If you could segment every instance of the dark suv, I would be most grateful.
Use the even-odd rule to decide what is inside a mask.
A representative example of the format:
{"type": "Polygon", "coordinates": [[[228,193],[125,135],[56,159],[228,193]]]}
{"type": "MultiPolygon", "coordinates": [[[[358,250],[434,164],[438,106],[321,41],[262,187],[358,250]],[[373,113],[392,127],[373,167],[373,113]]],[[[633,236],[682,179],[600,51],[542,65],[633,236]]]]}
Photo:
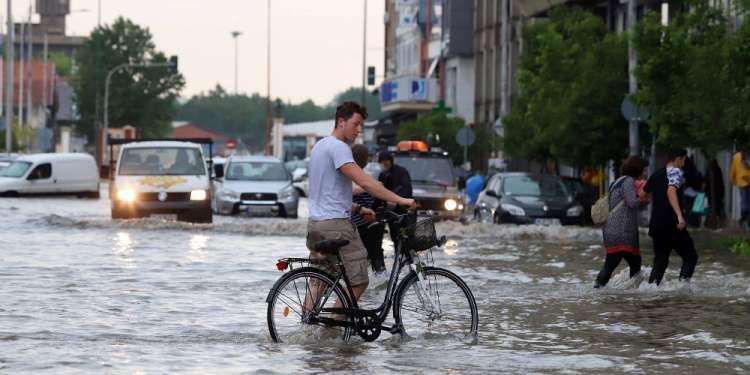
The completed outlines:
{"type": "Polygon", "coordinates": [[[463,200],[458,191],[456,177],[453,172],[451,161],[447,152],[432,149],[428,151],[406,150],[399,150],[393,151],[394,163],[403,167],[408,170],[412,181],[413,196],[420,206],[419,210],[429,214],[437,215],[439,218],[458,220],[461,216],[463,208],[463,200]]]}

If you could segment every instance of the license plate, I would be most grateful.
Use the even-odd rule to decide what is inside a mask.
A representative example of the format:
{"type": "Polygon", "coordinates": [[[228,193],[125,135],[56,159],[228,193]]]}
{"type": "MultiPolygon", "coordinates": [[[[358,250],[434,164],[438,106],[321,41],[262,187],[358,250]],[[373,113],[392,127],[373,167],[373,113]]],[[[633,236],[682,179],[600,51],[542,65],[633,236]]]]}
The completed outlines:
{"type": "Polygon", "coordinates": [[[555,218],[538,218],[534,220],[534,224],[538,225],[547,226],[555,226],[560,225],[560,220],[555,218]]]}
{"type": "Polygon", "coordinates": [[[150,218],[164,220],[177,220],[177,214],[152,214],[151,213],[150,218]]]}
{"type": "Polygon", "coordinates": [[[242,206],[241,205],[240,210],[246,212],[250,214],[267,214],[271,212],[271,208],[266,206],[242,206]]]}

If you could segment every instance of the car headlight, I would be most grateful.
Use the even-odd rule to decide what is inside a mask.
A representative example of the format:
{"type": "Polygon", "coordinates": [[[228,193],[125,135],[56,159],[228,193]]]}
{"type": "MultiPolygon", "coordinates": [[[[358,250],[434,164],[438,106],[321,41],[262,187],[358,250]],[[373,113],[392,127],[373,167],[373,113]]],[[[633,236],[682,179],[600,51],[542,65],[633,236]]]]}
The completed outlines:
{"type": "Polygon", "coordinates": [[[453,199],[446,199],[444,203],[444,208],[449,211],[452,211],[456,209],[458,205],[458,203],[453,199]]]}
{"type": "Polygon", "coordinates": [[[239,193],[229,189],[223,189],[219,191],[219,196],[221,200],[228,200],[232,201],[239,200],[240,196],[239,193]]]}
{"type": "Polygon", "coordinates": [[[501,204],[501,208],[505,211],[514,216],[524,216],[526,215],[524,210],[520,207],[515,205],[509,204],[501,204]]]}
{"type": "Polygon", "coordinates": [[[278,192],[278,200],[284,201],[288,200],[291,200],[294,196],[294,187],[291,185],[289,185],[278,192]]]}
{"type": "Polygon", "coordinates": [[[136,197],[136,192],[132,189],[126,188],[117,191],[117,199],[124,202],[131,202],[135,201],[136,197]]]}
{"type": "Polygon", "coordinates": [[[583,207],[580,205],[575,205],[567,210],[566,215],[569,217],[573,217],[580,216],[583,211],[583,207]]]}
{"type": "Polygon", "coordinates": [[[199,201],[206,200],[207,196],[206,190],[192,190],[190,196],[190,200],[193,201],[199,201]]]}

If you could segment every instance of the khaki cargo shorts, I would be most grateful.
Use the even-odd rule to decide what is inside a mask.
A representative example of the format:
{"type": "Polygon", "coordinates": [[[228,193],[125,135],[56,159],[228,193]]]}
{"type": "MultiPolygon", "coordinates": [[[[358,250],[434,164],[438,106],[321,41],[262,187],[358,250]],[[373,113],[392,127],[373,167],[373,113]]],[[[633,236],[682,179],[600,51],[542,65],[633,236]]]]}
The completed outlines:
{"type": "Polygon", "coordinates": [[[319,221],[309,220],[307,228],[307,248],[311,251],[310,258],[322,258],[327,257],[328,261],[320,264],[312,264],[333,274],[336,272],[334,266],[338,260],[335,255],[328,254],[324,255],[313,251],[314,245],[321,240],[340,239],[349,240],[349,244],[341,248],[339,252],[347,274],[352,286],[357,286],[369,282],[368,269],[368,261],[366,249],[361,241],[358,231],[348,219],[331,219],[319,221]]]}

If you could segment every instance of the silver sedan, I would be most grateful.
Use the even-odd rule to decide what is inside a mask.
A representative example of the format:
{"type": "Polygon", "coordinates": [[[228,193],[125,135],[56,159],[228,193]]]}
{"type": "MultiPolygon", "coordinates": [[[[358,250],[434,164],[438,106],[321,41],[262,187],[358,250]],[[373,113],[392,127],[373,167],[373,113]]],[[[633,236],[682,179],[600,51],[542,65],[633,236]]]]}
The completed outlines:
{"type": "Polygon", "coordinates": [[[216,213],[229,215],[243,213],[266,216],[270,215],[289,218],[297,218],[298,212],[299,194],[292,184],[292,178],[280,160],[272,157],[260,156],[241,156],[232,157],[226,161],[224,176],[216,179],[214,183],[213,208],[216,213]]]}

